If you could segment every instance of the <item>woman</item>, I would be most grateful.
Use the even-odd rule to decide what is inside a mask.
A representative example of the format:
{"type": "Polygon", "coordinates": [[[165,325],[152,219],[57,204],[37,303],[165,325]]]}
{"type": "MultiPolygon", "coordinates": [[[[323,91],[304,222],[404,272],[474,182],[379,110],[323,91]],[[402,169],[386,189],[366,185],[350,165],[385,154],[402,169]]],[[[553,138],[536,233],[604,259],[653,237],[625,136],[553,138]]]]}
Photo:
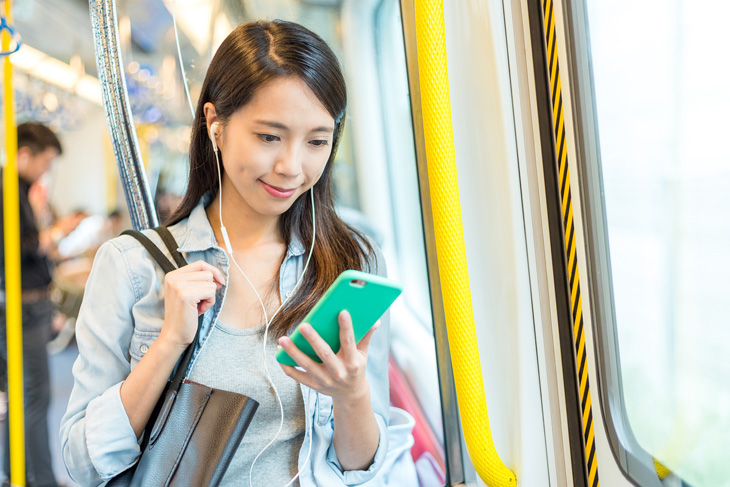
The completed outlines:
{"type": "MultiPolygon", "coordinates": [[[[98,251],[77,324],[79,356],[74,367],[75,384],[61,430],[64,460],[71,476],[83,486],[99,485],[133,465],[141,452],[137,442],[181,353],[194,338],[199,314],[204,313],[203,327],[189,379],[250,396],[261,404],[226,474],[223,485],[259,485],[286,485],[298,472],[301,486],[370,485],[415,485],[409,423],[397,427],[389,423],[387,318],[355,345],[351,320],[345,311],[339,317],[343,347],[336,355],[307,325],[303,332],[325,363],[317,365],[298,350],[287,337],[343,269],[358,269],[385,274],[379,250],[338,218],[333,209],[332,165],[346,107],[346,86],[335,55],[317,35],[294,23],[276,21],[245,23],[233,31],[220,46],[206,74],[192,130],[189,186],[182,202],[171,218],[170,229],[189,264],[164,276],[137,241],[127,235],[108,242],[98,251]],[[304,369],[278,365],[274,360],[277,345],[283,347],[304,369]],[[268,374],[278,390],[284,411],[280,435],[280,406],[270,385],[268,374]],[[306,414],[313,420],[311,432],[305,430],[306,414]],[[265,345],[266,363],[261,362],[265,345]]],[[[154,231],[145,234],[159,243],[154,231]]]]}

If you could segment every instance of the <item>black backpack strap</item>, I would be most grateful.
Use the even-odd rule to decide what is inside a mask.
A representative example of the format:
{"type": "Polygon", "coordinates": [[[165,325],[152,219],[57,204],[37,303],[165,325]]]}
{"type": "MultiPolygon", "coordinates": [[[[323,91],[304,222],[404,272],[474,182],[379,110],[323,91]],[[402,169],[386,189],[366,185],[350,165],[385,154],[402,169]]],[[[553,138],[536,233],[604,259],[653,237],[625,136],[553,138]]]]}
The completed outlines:
{"type": "Polygon", "coordinates": [[[154,231],[158,233],[166,247],[172,256],[174,260],[178,267],[183,267],[187,265],[187,262],[180,252],[177,249],[178,245],[168,228],[164,226],[154,228],[154,231]]]}
{"type": "Polygon", "coordinates": [[[140,242],[150,254],[152,257],[159,265],[166,274],[176,269],[175,265],[167,258],[157,246],[150,239],[140,232],[135,230],[127,230],[122,233],[122,235],[128,235],[134,238],[140,242]]]}

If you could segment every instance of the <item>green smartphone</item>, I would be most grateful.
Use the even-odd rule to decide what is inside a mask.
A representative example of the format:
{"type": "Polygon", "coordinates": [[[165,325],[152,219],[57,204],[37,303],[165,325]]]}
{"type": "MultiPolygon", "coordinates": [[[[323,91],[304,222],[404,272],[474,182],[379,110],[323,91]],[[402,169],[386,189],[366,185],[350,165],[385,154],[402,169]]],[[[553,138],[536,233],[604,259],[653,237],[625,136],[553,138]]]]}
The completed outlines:
{"type": "MultiPolygon", "coordinates": [[[[356,343],[360,341],[363,337],[402,292],[402,285],[383,277],[354,270],[345,270],[338,277],[303,320],[304,324],[308,322],[329,345],[336,354],[340,348],[338,316],[342,310],[347,310],[351,315],[356,343]]],[[[317,362],[321,361],[297,326],[290,338],[299,349],[317,362]]],[[[276,361],[286,365],[297,366],[296,362],[281,348],[276,355],[276,361]]]]}

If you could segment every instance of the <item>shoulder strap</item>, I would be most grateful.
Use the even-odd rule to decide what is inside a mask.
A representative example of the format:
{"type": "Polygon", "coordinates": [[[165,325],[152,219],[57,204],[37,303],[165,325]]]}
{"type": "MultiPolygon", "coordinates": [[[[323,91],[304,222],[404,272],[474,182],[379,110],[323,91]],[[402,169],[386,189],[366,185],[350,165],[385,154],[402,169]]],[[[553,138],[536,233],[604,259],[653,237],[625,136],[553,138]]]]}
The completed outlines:
{"type": "Polygon", "coordinates": [[[188,264],[187,262],[180,252],[177,249],[178,245],[168,228],[165,226],[155,227],[154,229],[158,234],[169,251],[178,267],[182,267],[188,264]]]}
{"type": "MultiPolygon", "coordinates": [[[[194,351],[194,344],[198,342],[204,315],[200,314],[198,321],[198,328],[194,340],[186,349],[176,368],[173,378],[168,385],[168,390],[177,391],[186,373],[194,351]]],[[[121,234],[131,236],[139,241],[147,250],[156,262],[158,263],[165,273],[175,270],[175,266],[150,239],[140,232],[135,230],[126,230],[121,234]]],[[[168,249],[180,267],[188,264],[176,248],[177,246],[174,238],[166,227],[159,227],[154,229],[160,236],[168,249]]]]}
{"type": "Polygon", "coordinates": [[[140,232],[135,230],[126,230],[121,234],[131,236],[139,241],[145,248],[166,274],[176,269],[176,268],[173,264],[160,250],[150,239],[140,232]]]}

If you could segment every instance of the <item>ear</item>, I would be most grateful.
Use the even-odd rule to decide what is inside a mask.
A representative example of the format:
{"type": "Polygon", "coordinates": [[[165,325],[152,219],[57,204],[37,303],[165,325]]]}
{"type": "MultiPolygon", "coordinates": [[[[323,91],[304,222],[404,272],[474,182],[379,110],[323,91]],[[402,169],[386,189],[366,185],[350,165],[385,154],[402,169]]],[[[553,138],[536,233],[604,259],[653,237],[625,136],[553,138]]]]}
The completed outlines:
{"type": "MultiPolygon", "coordinates": [[[[204,113],[206,120],[206,133],[210,135],[210,129],[212,124],[216,122],[220,122],[217,116],[216,110],[214,105],[210,102],[206,102],[204,105],[204,113]]],[[[218,131],[219,135],[221,130],[219,127],[218,131]]]]}
{"type": "Polygon", "coordinates": [[[30,148],[26,146],[24,146],[17,149],[17,165],[20,167],[25,167],[29,160],[32,155],[32,152],[30,148]]]}

